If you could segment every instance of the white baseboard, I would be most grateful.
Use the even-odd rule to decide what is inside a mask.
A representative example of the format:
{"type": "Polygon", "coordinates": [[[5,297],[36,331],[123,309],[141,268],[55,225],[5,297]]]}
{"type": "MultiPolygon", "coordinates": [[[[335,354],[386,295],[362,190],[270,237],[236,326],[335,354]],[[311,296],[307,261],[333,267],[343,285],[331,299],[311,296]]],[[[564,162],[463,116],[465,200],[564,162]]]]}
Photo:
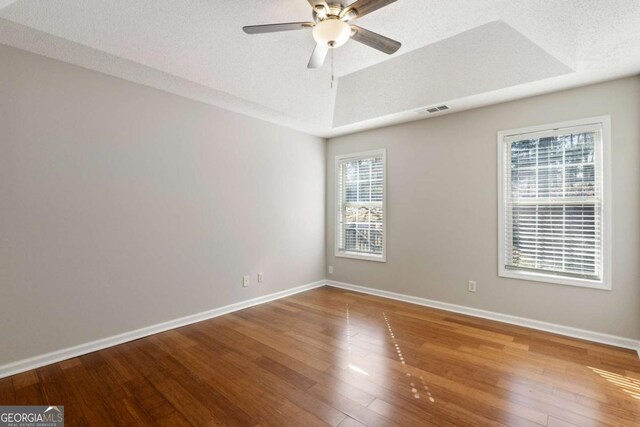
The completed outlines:
{"type": "Polygon", "coordinates": [[[162,332],[202,321],[302,292],[327,285],[334,287],[368,294],[463,314],[540,330],[618,347],[636,350],[640,358],[640,341],[571,327],[503,314],[391,292],[334,281],[323,280],[301,286],[195,314],[79,345],[7,364],[0,366],[0,378],[6,377],[79,356],[162,332]]]}
{"type": "Polygon", "coordinates": [[[640,358],[640,341],[632,339],[566,326],[520,317],[483,310],[460,305],[452,304],[398,293],[380,290],[357,285],[328,280],[326,285],[334,287],[368,294],[448,311],[530,328],[566,336],[627,349],[635,350],[640,358]]]}
{"type": "Polygon", "coordinates": [[[271,301],[323,286],[327,283],[323,280],[294,288],[278,292],[218,308],[146,327],[132,331],[67,348],[0,366],[0,378],[6,377],[68,359],[86,354],[172,329],[184,326],[271,301]]]}

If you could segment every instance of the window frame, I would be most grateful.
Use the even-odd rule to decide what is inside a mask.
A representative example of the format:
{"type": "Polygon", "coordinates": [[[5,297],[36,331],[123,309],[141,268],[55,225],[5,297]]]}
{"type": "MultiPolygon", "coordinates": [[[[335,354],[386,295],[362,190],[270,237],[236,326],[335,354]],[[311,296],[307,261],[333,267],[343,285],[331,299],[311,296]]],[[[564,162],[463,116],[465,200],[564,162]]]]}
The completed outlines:
{"type": "Polygon", "coordinates": [[[611,120],[609,115],[546,124],[497,132],[498,171],[498,273],[500,277],[555,284],[607,290],[612,290],[611,269],[612,252],[611,247],[612,227],[611,190],[612,186],[611,177],[611,120]],[[602,130],[601,153],[602,175],[601,220],[602,228],[601,251],[601,264],[602,272],[600,280],[581,278],[574,278],[556,274],[510,269],[505,268],[504,249],[505,224],[504,211],[504,195],[505,159],[504,146],[506,137],[556,130],[587,125],[600,125],[602,130]]]}
{"type": "Polygon", "coordinates": [[[386,263],[387,257],[387,176],[386,149],[379,149],[340,155],[335,156],[334,170],[335,190],[335,198],[336,202],[334,214],[335,223],[334,252],[335,257],[386,263]],[[343,204],[341,197],[342,192],[340,186],[341,181],[340,176],[340,164],[346,162],[372,158],[373,157],[381,157],[383,165],[382,200],[382,209],[383,213],[382,228],[382,255],[365,254],[346,251],[341,251],[339,247],[342,227],[340,223],[341,211],[343,204]]]}

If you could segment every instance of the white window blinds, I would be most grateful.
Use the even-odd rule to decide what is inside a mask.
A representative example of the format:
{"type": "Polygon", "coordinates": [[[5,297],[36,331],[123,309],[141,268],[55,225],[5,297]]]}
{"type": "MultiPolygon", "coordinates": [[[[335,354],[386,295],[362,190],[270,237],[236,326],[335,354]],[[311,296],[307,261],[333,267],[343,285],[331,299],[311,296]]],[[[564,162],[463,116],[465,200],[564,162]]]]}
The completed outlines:
{"type": "Polygon", "coordinates": [[[502,208],[501,229],[502,247],[501,266],[504,270],[532,272],[570,278],[603,281],[603,131],[601,123],[597,123],[530,133],[503,136],[502,145],[502,208]]]}
{"type": "Polygon", "coordinates": [[[341,156],[336,159],[337,210],[336,256],[342,256],[379,260],[384,260],[385,254],[385,155],[384,150],[362,153],[357,155],[341,156]]]}

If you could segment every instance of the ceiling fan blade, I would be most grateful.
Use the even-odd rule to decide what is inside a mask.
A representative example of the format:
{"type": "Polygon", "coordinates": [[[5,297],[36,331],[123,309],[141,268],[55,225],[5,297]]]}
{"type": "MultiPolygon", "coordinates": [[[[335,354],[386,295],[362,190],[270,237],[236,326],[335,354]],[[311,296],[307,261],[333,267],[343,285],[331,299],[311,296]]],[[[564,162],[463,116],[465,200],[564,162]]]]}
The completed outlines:
{"type": "Polygon", "coordinates": [[[256,34],[276,32],[287,31],[300,30],[314,27],[316,23],[310,22],[294,22],[292,23],[287,23],[273,24],[261,25],[247,26],[243,27],[243,31],[248,34],[256,34]]]}
{"type": "Polygon", "coordinates": [[[340,14],[340,19],[350,14],[355,10],[356,18],[360,18],[366,15],[390,4],[398,0],[359,0],[342,10],[340,14]]]}
{"type": "Polygon", "coordinates": [[[313,69],[321,68],[324,63],[326,57],[329,49],[328,46],[317,44],[313,51],[312,55],[308,64],[308,68],[313,69]]]}
{"type": "Polygon", "coordinates": [[[373,48],[390,55],[396,52],[401,47],[401,43],[376,33],[357,26],[351,25],[352,30],[356,31],[352,34],[352,39],[373,48]]]}

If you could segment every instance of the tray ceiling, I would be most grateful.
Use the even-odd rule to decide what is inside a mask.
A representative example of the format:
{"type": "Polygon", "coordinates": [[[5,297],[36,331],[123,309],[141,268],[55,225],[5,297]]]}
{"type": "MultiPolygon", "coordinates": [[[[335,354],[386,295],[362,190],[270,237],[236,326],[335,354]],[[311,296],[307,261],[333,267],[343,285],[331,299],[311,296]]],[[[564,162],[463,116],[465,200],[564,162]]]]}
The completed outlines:
{"type": "Polygon", "coordinates": [[[452,108],[441,114],[640,73],[640,2],[633,0],[400,0],[359,20],[358,25],[403,42],[399,53],[391,57],[352,41],[334,52],[334,70],[338,83],[330,87],[330,60],[321,71],[305,68],[314,45],[310,32],[301,31],[248,36],[241,31],[243,25],[309,20],[311,10],[306,0],[57,0],[0,0],[0,43],[6,44],[310,133],[325,137],[426,117],[415,112],[436,104],[447,104],[452,108]]]}

